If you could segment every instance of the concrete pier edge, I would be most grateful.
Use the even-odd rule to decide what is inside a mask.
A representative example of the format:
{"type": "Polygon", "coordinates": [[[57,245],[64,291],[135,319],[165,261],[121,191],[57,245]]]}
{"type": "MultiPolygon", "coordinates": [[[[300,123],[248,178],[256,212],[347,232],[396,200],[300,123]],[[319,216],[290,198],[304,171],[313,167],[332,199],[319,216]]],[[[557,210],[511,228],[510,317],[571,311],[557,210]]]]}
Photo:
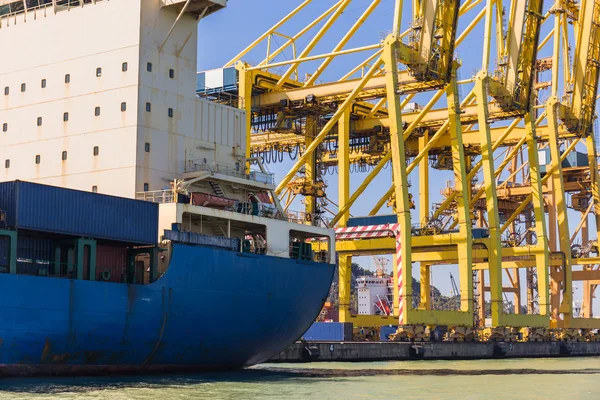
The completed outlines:
{"type": "Polygon", "coordinates": [[[404,361],[411,360],[460,360],[516,358],[580,357],[600,356],[600,342],[425,342],[421,343],[399,342],[306,342],[297,342],[269,361],[271,363],[328,362],[404,361]]]}

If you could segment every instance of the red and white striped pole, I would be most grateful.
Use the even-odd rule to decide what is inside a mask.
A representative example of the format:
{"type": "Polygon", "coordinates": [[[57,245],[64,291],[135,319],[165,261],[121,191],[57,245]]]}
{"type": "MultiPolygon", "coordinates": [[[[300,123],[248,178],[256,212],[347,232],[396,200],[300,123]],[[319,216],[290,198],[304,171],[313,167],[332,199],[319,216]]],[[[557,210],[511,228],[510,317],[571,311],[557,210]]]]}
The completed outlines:
{"type": "Polygon", "coordinates": [[[398,287],[397,286],[398,294],[398,310],[399,325],[404,325],[403,316],[403,310],[404,312],[403,303],[403,271],[402,256],[401,252],[402,248],[400,230],[399,232],[399,228],[396,232],[396,268],[398,287]]]}

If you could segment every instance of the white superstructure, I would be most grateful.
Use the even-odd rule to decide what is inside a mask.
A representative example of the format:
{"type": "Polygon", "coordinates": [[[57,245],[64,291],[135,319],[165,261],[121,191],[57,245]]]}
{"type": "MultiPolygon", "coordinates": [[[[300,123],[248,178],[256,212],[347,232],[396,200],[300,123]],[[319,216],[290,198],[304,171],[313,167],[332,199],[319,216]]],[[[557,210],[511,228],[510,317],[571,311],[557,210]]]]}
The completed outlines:
{"type": "Polygon", "coordinates": [[[244,164],[245,146],[242,111],[197,99],[195,91],[198,35],[197,18],[226,6],[226,0],[192,0],[175,25],[185,1],[169,0],[0,0],[0,132],[0,181],[20,179],[78,189],[130,197],[141,191],[162,189],[168,186],[169,181],[194,168],[194,164],[224,164],[230,167],[244,164]]]}
{"type": "Polygon", "coordinates": [[[274,194],[274,177],[256,160],[261,170],[248,171],[246,154],[245,113],[239,109],[199,99],[196,95],[197,21],[226,6],[227,0],[0,0],[0,181],[25,180],[63,187],[160,202],[159,235],[170,229],[207,235],[241,239],[243,252],[330,263],[334,247],[334,234],[314,217],[284,211],[274,194]]]}
{"type": "Polygon", "coordinates": [[[358,314],[365,315],[389,315],[391,310],[391,305],[393,302],[392,279],[389,277],[361,276],[356,279],[358,302],[358,314]]]}

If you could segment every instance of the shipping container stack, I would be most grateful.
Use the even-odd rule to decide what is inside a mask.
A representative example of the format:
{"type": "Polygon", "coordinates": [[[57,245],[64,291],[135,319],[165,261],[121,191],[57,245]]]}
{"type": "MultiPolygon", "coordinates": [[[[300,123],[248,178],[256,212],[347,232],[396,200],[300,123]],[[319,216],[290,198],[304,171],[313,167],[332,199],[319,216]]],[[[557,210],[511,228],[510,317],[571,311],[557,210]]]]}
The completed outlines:
{"type": "Polygon", "coordinates": [[[156,278],[156,244],[158,236],[158,204],[19,181],[0,183],[0,208],[3,212],[4,225],[0,227],[0,273],[9,273],[122,283],[148,283],[156,278]]]}

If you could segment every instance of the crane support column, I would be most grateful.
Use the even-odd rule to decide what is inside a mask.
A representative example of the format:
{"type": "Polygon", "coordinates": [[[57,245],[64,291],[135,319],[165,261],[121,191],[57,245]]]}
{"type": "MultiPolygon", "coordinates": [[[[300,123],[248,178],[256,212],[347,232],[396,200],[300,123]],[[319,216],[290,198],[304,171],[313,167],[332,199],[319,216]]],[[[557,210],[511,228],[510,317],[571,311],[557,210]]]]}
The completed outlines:
{"type": "Polygon", "coordinates": [[[472,234],[469,202],[469,198],[463,193],[469,193],[470,183],[467,176],[462,129],[460,118],[460,101],[458,95],[458,88],[455,73],[446,90],[449,116],[449,131],[451,139],[455,190],[457,194],[456,198],[459,229],[457,244],[458,252],[458,262],[460,282],[461,311],[468,314],[468,322],[473,322],[473,290],[472,267],[472,234]]]}
{"type": "Polygon", "coordinates": [[[481,153],[488,221],[489,233],[489,239],[488,258],[491,298],[492,326],[497,327],[504,326],[503,316],[502,279],[501,234],[499,223],[498,203],[496,193],[496,184],[494,164],[493,144],[490,132],[488,102],[487,98],[489,77],[484,69],[476,76],[475,89],[478,106],[478,118],[481,143],[481,153]]]}
{"type": "MultiPolygon", "coordinates": [[[[549,138],[549,143],[552,171],[550,180],[552,181],[553,195],[555,201],[554,206],[557,216],[558,238],[558,247],[562,255],[564,262],[563,266],[562,291],[562,299],[560,303],[559,313],[565,315],[562,324],[558,321],[559,327],[564,328],[570,327],[572,316],[572,264],[570,246],[570,235],[568,219],[566,196],[565,194],[559,137],[558,114],[558,109],[560,105],[558,98],[552,96],[547,103],[547,112],[548,124],[550,133],[549,138]]],[[[560,294],[555,293],[556,297],[560,294]]],[[[556,229],[554,226],[550,229],[556,229]]]]}
{"type": "MultiPolygon", "coordinates": [[[[339,209],[343,209],[346,205],[350,197],[350,113],[350,109],[346,109],[338,124],[338,199],[339,209]]],[[[347,223],[350,213],[348,209],[347,211],[341,214],[339,221],[339,227],[345,227],[347,223]]]]}
{"type": "Polygon", "coordinates": [[[537,287],[539,311],[540,315],[545,317],[546,322],[542,327],[549,327],[550,307],[548,295],[549,287],[549,248],[544,209],[544,201],[539,162],[538,146],[532,112],[525,114],[525,124],[527,139],[528,156],[530,171],[530,178],[532,189],[532,202],[534,211],[535,225],[534,230],[538,242],[536,246],[535,253],[537,276],[537,287]]]}
{"type": "Polygon", "coordinates": [[[400,240],[397,247],[395,272],[398,277],[398,286],[394,289],[399,291],[399,309],[398,316],[400,325],[409,325],[409,312],[412,308],[412,271],[411,248],[411,223],[410,206],[408,194],[408,181],[406,171],[406,159],[403,135],[400,102],[398,91],[398,37],[393,34],[386,38],[382,57],[385,65],[389,118],[392,122],[390,129],[393,172],[396,198],[396,211],[398,218],[400,233],[400,240]]]}

